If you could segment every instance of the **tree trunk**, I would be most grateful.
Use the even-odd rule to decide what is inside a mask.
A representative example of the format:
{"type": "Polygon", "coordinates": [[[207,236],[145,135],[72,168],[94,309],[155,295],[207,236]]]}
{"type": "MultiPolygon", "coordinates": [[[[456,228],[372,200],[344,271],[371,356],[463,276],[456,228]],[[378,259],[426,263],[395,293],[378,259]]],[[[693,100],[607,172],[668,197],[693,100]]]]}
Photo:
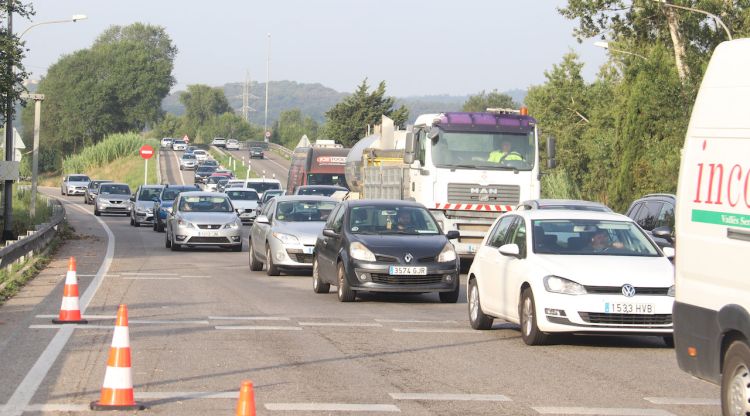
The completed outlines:
{"type": "Polygon", "coordinates": [[[684,41],[679,30],[679,22],[677,12],[675,9],[666,6],[665,11],[668,25],[674,49],[675,59],[677,69],[680,80],[684,83],[689,75],[689,69],[685,61],[686,52],[684,41]]]}

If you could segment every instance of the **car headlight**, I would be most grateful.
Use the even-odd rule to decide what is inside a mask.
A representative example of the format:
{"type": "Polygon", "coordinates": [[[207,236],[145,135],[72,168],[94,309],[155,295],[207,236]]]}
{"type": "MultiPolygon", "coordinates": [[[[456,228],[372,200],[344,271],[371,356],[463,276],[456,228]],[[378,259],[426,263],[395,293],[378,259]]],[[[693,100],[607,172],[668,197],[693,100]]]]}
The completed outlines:
{"type": "Polygon", "coordinates": [[[582,295],[587,293],[583,285],[567,279],[552,275],[545,277],[543,281],[546,290],[550,292],[557,293],[575,295],[582,295]]]}
{"type": "Polygon", "coordinates": [[[272,235],[278,239],[284,244],[299,244],[299,240],[296,236],[277,232],[273,232],[272,235]]]}
{"type": "Polygon", "coordinates": [[[438,256],[437,260],[439,263],[446,262],[451,262],[456,260],[456,252],[454,247],[449,241],[444,247],[438,256]]]}
{"type": "Polygon", "coordinates": [[[226,229],[239,229],[241,226],[241,222],[239,219],[235,219],[235,221],[225,224],[223,228],[226,229]]]}
{"type": "Polygon", "coordinates": [[[668,290],[667,295],[673,297],[675,297],[675,285],[672,285],[668,290]]]}
{"type": "Polygon", "coordinates": [[[190,222],[183,219],[178,219],[178,226],[184,227],[187,228],[196,228],[194,224],[190,222]]]}
{"type": "Polygon", "coordinates": [[[376,261],[375,255],[363,244],[358,242],[355,242],[350,245],[350,256],[355,259],[359,260],[370,261],[376,261]]]}

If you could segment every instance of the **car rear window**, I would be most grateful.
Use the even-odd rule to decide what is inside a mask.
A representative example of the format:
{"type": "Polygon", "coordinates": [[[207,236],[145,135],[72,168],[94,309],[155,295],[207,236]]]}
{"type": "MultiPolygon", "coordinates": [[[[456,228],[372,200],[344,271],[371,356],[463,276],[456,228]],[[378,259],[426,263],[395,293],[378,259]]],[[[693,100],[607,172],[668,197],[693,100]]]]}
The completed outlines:
{"type": "Polygon", "coordinates": [[[130,195],[130,188],[126,185],[120,185],[102,184],[100,187],[100,194],[104,194],[106,193],[110,194],[125,195],[130,195]]]}
{"type": "Polygon", "coordinates": [[[73,182],[87,182],[89,181],[89,177],[87,176],[70,176],[68,179],[68,181],[73,182]]]}
{"type": "Polygon", "coordinates": [[[158,196],[161,191],[161,189],[157,188],[145,188],[143,189],[142,189],[138,197],[139,202],[140,201],[149,201],[153,200],[154,197],[158,196]]]}

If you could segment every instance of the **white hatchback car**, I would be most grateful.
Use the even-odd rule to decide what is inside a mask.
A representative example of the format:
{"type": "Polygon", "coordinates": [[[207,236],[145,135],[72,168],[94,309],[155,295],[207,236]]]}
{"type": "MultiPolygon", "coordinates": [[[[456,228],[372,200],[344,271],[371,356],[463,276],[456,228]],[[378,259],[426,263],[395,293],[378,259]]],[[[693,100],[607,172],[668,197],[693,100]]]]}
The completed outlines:
{"type": "Polygon", "coordinates": [[[520,325],[522,338],[527,345],[545,344],[551,333],[622,333],[662,336],[666,345],[673,345],[672,309],[674,298],[674,271],[667,255],[673,256],[674,250],[667,249],[663,252],[629,217],[614,213],[560,210],[533,210],[507,213],[496,220],[476,254],[467,279],[467,293],[470,323],[474,329],[490,329],[495,317],[520,325]]]}

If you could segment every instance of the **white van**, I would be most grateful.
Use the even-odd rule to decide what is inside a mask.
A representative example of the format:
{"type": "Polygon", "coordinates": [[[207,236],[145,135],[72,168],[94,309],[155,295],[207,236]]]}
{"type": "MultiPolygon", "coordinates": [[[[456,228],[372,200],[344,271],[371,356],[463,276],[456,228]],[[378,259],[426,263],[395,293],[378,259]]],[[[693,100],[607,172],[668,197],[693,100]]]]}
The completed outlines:
{"type": "Polygon", "coordinates": [[[673,314],[676,354],[680,368],[698,377],[721,385],[723,415],[746,414],[750,409],[750,268],[747,260],[750,253],[750,38],[720,43],[712,56],[694,106],[683,150],[677,196],[676,228],[679,233],[675,265],[676,281],[676,295],[673,314]]]}

